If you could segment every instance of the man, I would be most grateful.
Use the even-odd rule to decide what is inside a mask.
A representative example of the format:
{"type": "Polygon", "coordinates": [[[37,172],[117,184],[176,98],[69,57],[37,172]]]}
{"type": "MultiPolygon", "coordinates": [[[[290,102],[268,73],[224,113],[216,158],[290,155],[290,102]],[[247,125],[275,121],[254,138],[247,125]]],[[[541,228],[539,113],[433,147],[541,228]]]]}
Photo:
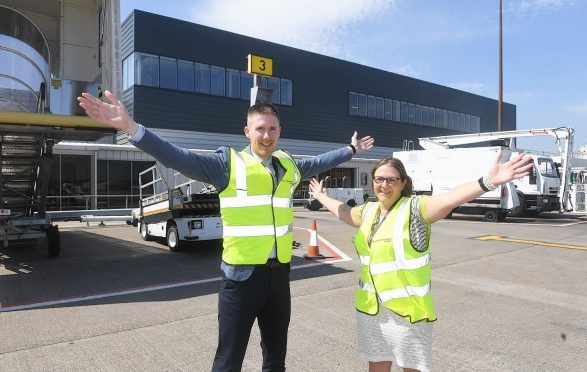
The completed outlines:
{"type": "Polygon", "coordinates": [[[368,136],[358,139],[355,131],[348,146],[315,157],[295,160],[288,153],[276,149],[281,130],[278,111],[274,105],[265,103],[255,104],[249,109],[244,132],[251,144],[239,152],[227,147],[222,147],[212,154],[196,154],[171,144],[132,120],[123,105],[107,90],[105,94],[111,104],[103,102],[86,93],[78,98],[80,106],[94,119],[130,134],[129,139],[135,146],[151,155],[167,167],[175,169],[190,178],[214,185],[219,193],[223,226],[223,251],[221,267],[224,274],[219,299],[219,340],[212,371],[240,371],[253,323],[257,319],[261,334],[261,344],[263,356],[263,371],[284,371],[291,306],[289,276],[293,237],[293,218],[292,195],[301,179],[323,172],[351,159],[354,153],[365,151],[373,147],[374,139],[368,136]]]}

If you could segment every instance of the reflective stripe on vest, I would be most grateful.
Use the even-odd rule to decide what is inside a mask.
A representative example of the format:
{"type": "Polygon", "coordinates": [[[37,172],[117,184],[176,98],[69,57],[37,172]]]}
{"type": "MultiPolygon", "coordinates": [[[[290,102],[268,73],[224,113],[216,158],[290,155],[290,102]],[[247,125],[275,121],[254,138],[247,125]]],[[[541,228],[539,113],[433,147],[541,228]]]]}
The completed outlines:
{"type": "Polygon", "coordinates": [[[368,242],[369,234],[378,213],[378,203],[369,203],[363,209],[361,226],[354,240],[362,266],[356,302],[357,310],[374,316],[379,310],[379,301],[396,313],[404,317],[409,321],[414,322],[425,319],[431,321],[436,319],[430,291],[430,256],[428,251],[418,252],[411,246],[409,229],[411,198],[402,198],[384,220],[380,222],[379,227],[374,234],[370,246],[368,242]]]}
{"type": "Polygon", "coordinates": [[[293,238],[293,208],[292,195],[300,180],[300,173],[295,163],[290,155],[282,151],[278,151],[273,154],[286,171],[273,191],[273,175],[253,155],[243,152],[237,152],[231,148],[230,153],[230,174],[228,186],[219,194],[223,227],[224,246],[223,259],[227,263],[235,265],[261,264],[266,262],[273,247],[277,245],[277,257],[280,262],[290,262],[291,258],[293,238]]]}

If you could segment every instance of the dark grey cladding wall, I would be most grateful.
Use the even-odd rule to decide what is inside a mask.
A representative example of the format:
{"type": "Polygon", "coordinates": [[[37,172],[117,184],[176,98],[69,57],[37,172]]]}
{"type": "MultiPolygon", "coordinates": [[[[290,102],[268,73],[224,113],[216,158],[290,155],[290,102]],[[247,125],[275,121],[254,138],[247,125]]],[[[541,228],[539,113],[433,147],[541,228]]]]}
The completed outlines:
{"type": "MultiPolygon", "coordinates": [[[[135,10],[134,17],[134,51],[143,52],[211,64],[241,70],[246,70],[246,56],[250,53],[272,58],[274,63],[274,75],[292,80],[294,89],[293,107],[279,106],[281,112],[284,138],[346,143],[355,129],[361,134],[375,135],[378,146],[401,147],[404,139],[415,140],[419,137],[456,134],[461,132],[424,126],[348,116],[348,91],[352,91],[465,113],[481,117],[482,131],[493,131],[497,129],[497,101],[469,93],[349,62],[183,21],[135,10]]],[[[134,110],[137,120],[150,127],[241,134],[248,102],[242,100],[145,87],[134,86],[134,110]]],[[[516,129],[514,105],[504,104],[504,130],[516,129]]]]}

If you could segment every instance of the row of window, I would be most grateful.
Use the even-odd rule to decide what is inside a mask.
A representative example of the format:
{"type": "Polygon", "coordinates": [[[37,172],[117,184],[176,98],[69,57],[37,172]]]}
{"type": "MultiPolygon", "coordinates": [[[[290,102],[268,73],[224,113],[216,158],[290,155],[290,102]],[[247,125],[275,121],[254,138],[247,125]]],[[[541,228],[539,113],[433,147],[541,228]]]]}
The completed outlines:
{"type": "MultiPolygon", "coordinates": [[[[91,156],[83,155],[54,155],[52,162],[51,171],[48,188],[47,210],[63,210],[90,209],[92,205],[92,196],[91,187],[92,179],[91,168],[91,156]]],[[[139,173],[152,166],[155,162],[147,161],[97,160],[97,209],[112,208],[130,208],[137,207],[139,198],[138,179],[139,173]]]]}
{"type": "Polygon", "coordinates": [[[481,131],[481,121],[480,117],[452,111],[386,98],[354,92],[349,92],[349,114],[352,116],[357,116],[422,125],[433,127],[457,130],[459,131],[477,133],[481,131]]]}
{"type": "MultiPolygon", "coordinates": [[[[250,100],[250,91],[253,85],[253,76],[243,71],[217,66],[149,54],[134,52],[123,61],[123,89],[130,88],[133,84],[222,96],[241,99],[250,100]]],[[[275,77],[261,77],[259,84],[262,88],[270,89],[272,93],[272,103],[277,104],[292,106],[293,84],[292,80],[275,77]]]]}

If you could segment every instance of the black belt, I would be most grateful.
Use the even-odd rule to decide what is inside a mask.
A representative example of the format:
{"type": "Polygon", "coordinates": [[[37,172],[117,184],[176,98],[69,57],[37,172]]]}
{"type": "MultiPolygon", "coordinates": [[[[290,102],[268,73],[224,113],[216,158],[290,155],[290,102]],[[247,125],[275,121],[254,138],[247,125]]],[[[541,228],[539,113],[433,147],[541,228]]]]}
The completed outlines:
{"type": "Polygon", "coordinates": [[[286,265],[286,264],[279,262],[277,258],[271,258],[266,261],[265,266],[270,268],[271,269],[275,269],[280,267],[286,265]]]}

